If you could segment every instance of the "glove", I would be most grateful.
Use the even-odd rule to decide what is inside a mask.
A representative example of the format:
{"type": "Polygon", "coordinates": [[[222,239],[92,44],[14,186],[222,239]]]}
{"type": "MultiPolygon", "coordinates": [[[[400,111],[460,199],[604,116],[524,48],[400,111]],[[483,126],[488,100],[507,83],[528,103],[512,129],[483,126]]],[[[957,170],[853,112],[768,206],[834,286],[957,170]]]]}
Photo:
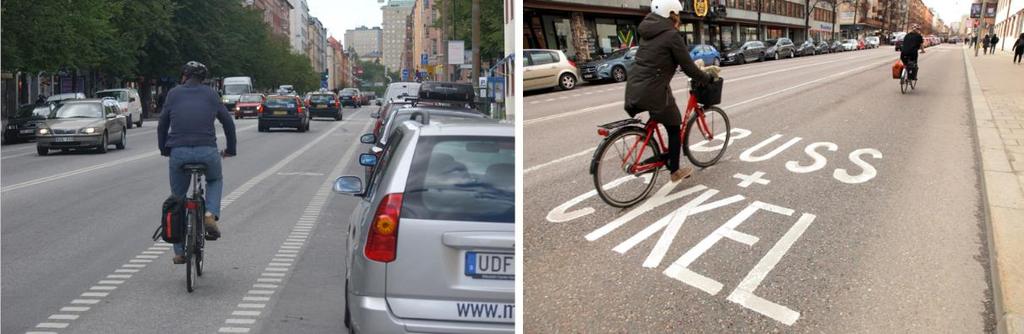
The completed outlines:
{"type": "Polygon", "coordinates": [[[170,149],[168,148],[161,148],[160,150],[161,156],[168,157],[170,156],[170,149]]]}

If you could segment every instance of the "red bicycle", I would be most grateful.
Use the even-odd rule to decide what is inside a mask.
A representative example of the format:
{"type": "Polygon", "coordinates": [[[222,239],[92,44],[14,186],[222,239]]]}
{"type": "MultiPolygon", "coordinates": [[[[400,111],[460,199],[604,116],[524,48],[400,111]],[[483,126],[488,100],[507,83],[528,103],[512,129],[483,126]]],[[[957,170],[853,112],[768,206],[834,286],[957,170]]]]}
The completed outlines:
{"type": "MultiPolygon", "coordinates": [[[[659,170],[667,164],[661,154],[669,149],[657,121],[650,119],[645,122],[637,118],[630,118],[598,126],[598,134],[603,137],[592,158],[590,169],[596,190],[602,200],[614,207],[629,207],[645,199],[655,185],[659,170]]],[[[706,168],[718,162],[724,154],[731,135],[731,129],[728,117],[723,110],[712,105],[720,103],[722,79],[718,78],[715,83],[704,87],[700,86],[691,88],[683,120],[685,126],[681,132],[683,153],[695,166],[706,168]]]]}

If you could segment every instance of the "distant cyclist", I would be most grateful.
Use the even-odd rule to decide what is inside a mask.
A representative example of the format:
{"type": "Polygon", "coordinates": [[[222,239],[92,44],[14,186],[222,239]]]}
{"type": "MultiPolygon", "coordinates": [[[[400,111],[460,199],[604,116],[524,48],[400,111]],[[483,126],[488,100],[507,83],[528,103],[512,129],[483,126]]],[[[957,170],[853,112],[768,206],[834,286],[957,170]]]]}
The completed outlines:
{"type": "MultiPolygon", "coordinates": [[[[158,128],[158,139],[161,155],[169,157],[169,170],[171,190],[174,195],[181,197],[185,196],[190,184],[190,174],[182,169],[182,165],[189,163],[201,163],[207,166],[205,174],[207,186],[204,224],[208,240],[215,240],[220,237],[218,224],[223,186],[221,158],[236,155],[236,134],[232,116],[221,102],[220,97],[214,89],[202,83],[208,74],[207,66],[195,61],[189,61],[182,69],[182,84],[168,91],[160,116],[158,128]],[[218,152],[214,119],[222,124],[227,142],[226,150],[218,152]]],[[[174,244],[175,257],[172,261],[176,264],[185,263],[183,243],[174,244]]]]}
{"type": "Polygon", "coordinates": [[[917,80],[918,64],[917,66],[918,56],[918,52],[925,53],[923,46],[924,40],[919,30],[919,25],[916,24],[912,26],[912,31],[905,36],[901,46],[901,53],[900,58],[904,65],[907,66],[910,80],[917,80]]]}
{"type": "Polygon", "coordinates": [[[667,167],[671,174],[671,181],[676,182],[689,177],[693,171],[692,167],[679,167],[681,146],[680,135],[682,116],[673,96],[670,82],[680,65],[685,74],[693,79],[694,84],[711,83],[712,77],[700,70],[690,57],[685,41],[678,33],[681,22],[680,15],[684,9],[679,0],[652,0],[651,5],[651,13],[646,16],[637,29],[640,40],[635,62],[627,79],[624,108],[631,117],[644,111],[649,111],[652,118],[665,127],[668,140],[667,163],[667,167]]]}

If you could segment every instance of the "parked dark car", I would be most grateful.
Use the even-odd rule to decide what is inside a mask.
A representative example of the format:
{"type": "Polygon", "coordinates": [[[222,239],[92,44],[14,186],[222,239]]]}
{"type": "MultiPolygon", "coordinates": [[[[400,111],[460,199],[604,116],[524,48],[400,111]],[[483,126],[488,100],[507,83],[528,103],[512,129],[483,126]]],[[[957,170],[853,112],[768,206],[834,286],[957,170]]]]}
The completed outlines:
{"type": "Polygon", "coordinates": [[[622,82],[626,80],[628,72],[635,61],[635,55],[637,51],[637,47],[632,48],[616,50],[603,59],[585,63],[580,66],[580,72],[584,80],[591,81],[599,81],[610,80],[616,82],[622,82]]]}
{"type": "Polygon", "coordinates": [[[42,104],[38,105],[32,104],[20,106],[14,115],[11,115],[3,134],[6,143],[16,143],[22,141],[34,140],[36,137],[36,130],[45,120],[55,107],[54,104],[42,104]]]}
{"type": "Polygon", "coordinates": [[[830,52],[834,53],[846,51],[844,46],[843,45],[843,41],[839,40],[834,40],[830,45],[830,52]]]}
{"type": "Polygon", "coordinates": [[[312,93],[307,101],[311,118],[318,117],[327,117],[332,118],[338,121],[342,120],[342,114],[340,101],[334,93],[329,92],[312,93]]]}
{"type": "Polygon", "coordinates": [[[272,96],[268,96],[261,109],[258,119],[258,132],[266,132],[273,127],[279,127],[295,128],[300,132],[305,132],[309,130],[309,114],[299,96],[289,95],[276,95],[272,96]]]}
{"type": "Polygon", "coordinates": [[[816,43],[815,49],[815,53],[818,54],[823,54],[830,53],[831,51],[830,45],[828,42],[824,41],[819,41],[821,42],[816,43]]]}
{"type": "Polygon", "coordinates": [[[796,50],[796,56],[809,56],[814,55],[818,52],[816,51],[817,46],[814,41],[809,39],[800,43],[796,50]]]}
{"type": "Polygon", "coordinates": [[[347,88],[342,90],[339,94],[340,99],[342,107],[347,106],[351,106],[355,108],[360,108],[362,104],[361,101],[361,94],[358,89],[352,88],[347,88]]]}
{"type": "Polygon", "coordinates": [[[765,53],[768,58],[778,60],[787,57],[792,58],[796,56],[796,47],[792,41],[788,38],[783,37],[783,38],[768,40],[764,43],[766,47],[765,53]]]}
{"type": "Polygon", "coordinates": [[[766,48],[763,42],[759,41],[747,41],[741,46],[724,50],[725,57],[722,62],[725,64],[743,64],[748,62],[763,61],[766,56],[766,48]]]}

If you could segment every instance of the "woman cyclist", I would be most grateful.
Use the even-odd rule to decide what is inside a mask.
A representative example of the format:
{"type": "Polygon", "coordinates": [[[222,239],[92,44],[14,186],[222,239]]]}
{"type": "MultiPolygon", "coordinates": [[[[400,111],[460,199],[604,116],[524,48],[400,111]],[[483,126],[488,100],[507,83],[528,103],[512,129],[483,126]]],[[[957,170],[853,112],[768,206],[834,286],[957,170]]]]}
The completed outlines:
{"type": "Polygon", "coordinates": [[[631,117],[644,111],[649,111],[652,118],[664,126],[668,137],[668,151],[665,157],[672,182],[677,182],[690,176],[693,171],[692,166],[680,168],[679,163],[681,146],[680,139],[682,116],[673,96],[670,82],[680,65],[685,74],[694,80],[695,84],[711,82],[714,78],[699,69],[690,57],[684,38],[677,33],[681,23],[680,14],[684,9],[678,0],[653,0],[651,4],[651,13],[647,15],[637,29],[640,40],[635,62],[627,79],[624,108],[631,117]]]}

